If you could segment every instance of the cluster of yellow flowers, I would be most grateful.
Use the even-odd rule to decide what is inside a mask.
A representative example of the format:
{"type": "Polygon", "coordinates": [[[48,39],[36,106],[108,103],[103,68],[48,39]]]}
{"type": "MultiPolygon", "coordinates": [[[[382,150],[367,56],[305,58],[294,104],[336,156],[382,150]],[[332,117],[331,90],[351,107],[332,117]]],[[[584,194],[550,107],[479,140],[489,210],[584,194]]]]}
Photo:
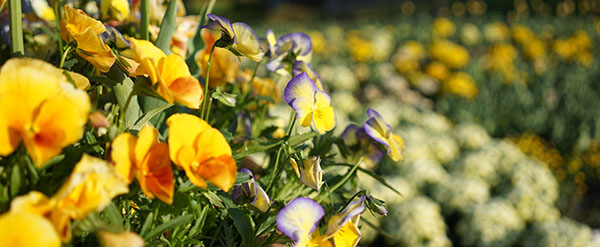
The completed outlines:
{"type": "Polygon", "coordinates": [[[565,39],[559,39],[555,40],[552,46],[553,50],[559,57],[568,61],[572,61],[576,62],[581,65],[588,67],[593,63],[593,57],[590,52],[592,45],[591,40],[586,32],[582,30],[578,30],[569,37],[565,39]]]}

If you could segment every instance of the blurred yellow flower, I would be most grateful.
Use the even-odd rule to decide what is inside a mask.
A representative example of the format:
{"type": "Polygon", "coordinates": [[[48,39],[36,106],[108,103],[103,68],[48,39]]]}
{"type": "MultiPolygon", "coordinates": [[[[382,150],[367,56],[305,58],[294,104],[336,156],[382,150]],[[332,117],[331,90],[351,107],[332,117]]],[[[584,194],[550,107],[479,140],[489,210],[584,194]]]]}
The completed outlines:
{"type": "Polygon", "coordinates": [[[57,247],[61,246],[60,239],[57,233],[50,222],[42,216],[33,213],[23,212],[10,212],[0,216],[0,246],[23,247],[29,247],[33,246],[40,247],[57,247]]]}
{"type": "Polygon", "coordinates": [[[118,174],[113,166],[106,161],[84,154],[80,161],[76,165],[70,177],[52,198],[52,200],[56,200],[56,206],[65,214],[69,217],[75,219],[82,219],[92,212],[98,212],[108,205],[115,196],[129,192],[128,191],[127,181],[118,174]]]}
{"type": "Polygon", "coordinates": [[[451,20],[448,19],[443,17],[438,17],[433,23],[432,30],[431,28],[432,36],[435,38],[446,38],[452,36],[455,32],[456,28],[454,24],[451,20]]]}
{"type": "Polygon", "coordinates": [[[593,58],[590,53],[591,48],[592,44],[590,38],[586,32],[582,30],[578,30],[570,37],[566,39],[557,39],[553,44],[552,49],[557,55],[563,59],[571,61],[575,61],[582,65],[586,66],[590,66],[593,62],[593,58]]]}
{"type": "Polygon", "coordinates": [[[461,72],[457,72],[452,75],[444,84],[446,91],[469,99],[473,99],[477,95],[478,91],[477,87],[474,81],[468,74],[461,72]]]}
{"type": "Polygon", "coordinates": [[[500,22],[495,22],[490,24],[489,24],[484,27],[484,35],[487,40],[491,42],[496,42],[507,41],[510,37],[511,33],[510,30],[504,23],[500,22]]]}
{"type": "Polygon", "coordinates": [[[180,103],[192,109],[198,109],[203,97],[203,90],[198,80],[190,73],[187,65],[182,57],[173,53],[167,56],[163,51],[150,42],[145,40],[140,40],[133,38],[129,38],[131,45],[131,49],[133,52],[133,59],[140,64],[133,76],[147,75],[150,79],[153,86],[158,83],[157,93],[170,103],[180,103]]]}
{"type": "MultiPolygon", "coordinates": [[[[31,0],[30,3],[31,3],[31,7],[36,15],[37,16],[47,21],[54,21],[56,18],[53,8],[51,8],[46,0],[31,0]]],[[[0,9],[2,5],[2,1],[0,1],[0,9]]]]}
{"type": "Polygon", "coordinates": [[[86,122],[90,107],[89,97],[85,92],[74,88],[67,80],[62,71],[43,61],[29,58],[15,58],[7,61],[0,70],[0,104],[4,107],[0,107],[0,155],[8,155],[16,149],[21,141],[37,167],[41,167],[44,163],[61,152],[62,148],[78,141],[83,136],[83,128],[86,122]]]}
{"type": "Polygon", "coordinates": [[[109,46],[102,41],[99,34],[103,33],[106,29],[101,22],[90,17],[81,10],[72,8],[68,5],[65,5],[64,13],[60,29],[62,39],[68,41],[75,40],[77,43],[77,54],[96,67],[100,72],[107,72],[114,63],[115,62],[115,58],[109,46]]]}
{"type": "Polygon", "coordinates": [[[526,57],[532,60],[540,59],[541,58],[545,56],[546,52],[546,44],[541,40],[536,38],[532,38],[527,42],[523,44],[523,51],[526,57]]]}
{"type": "Polygon", "coordinates": [[[321,52],[325,51],[326,44],[326,40],[324,36],[321,32],[317,31],[311,31],[307,33],[310,37],[312,41],[313,47],[312,47],[314,52],[318,54],[323,53],[321,52]]]}
{"type": "Polygon", "coordinates": [[[421,44],[416,41],[408,41],[401,47],[399,49],[396,53],[392,58],[392,62],[396,68],[399,72],[405,74],[412,71],[418,70],[420,66],[420,60],[424,59],[426,54],[425,49],[421,44]]]}
{"type": "Polygon", "coordinates": [[[232,155],[231,149],[225,138],[220,131],[212,127],[205,121],[193,115],[187,114],[174,114],[166,120],[169,127],[169,135],[168,139],[169,147],[169,151],[171,159],[178,167],[183,169],[192,183],[201,188],[206,188],[207,186],[205,179],[226,192],[232,187],[235,180],[237,167],[232,155]]]}
{"type": "MultiPolygon", "coordinates": [[[[274,81],[269,78],[262,78],[255,76],[250,86],[248,84],[252,78],[253,72],[248,69],[246,69],[238,74],[237,81],[241,83],[244,93],[251,89],[252,95],[266,97],[270,97],[275,103],[279,103],[279,92],[274,81]]],[[[256,104],[251,104],[246,108],[249,110],[255,110],[258,104],[266,103],[268,105],[272,105],[271,101],[263,100],[259,100],[256,104]]]]}
{"type": "MultiPolygon", "coordinates": [[[[235,81],[236,74],[240,71],[238,58],[234,54],[223,48],[216,47],[213,53],[210,66],[209,85],[210,88],[218,87],[222,87],[227,83],[231,83],[235,81]]],[[[200,69],[202,78],[206,76],[206,70],[211,48],[218,37],[215,37],[216,33],[207,29],[201,29],[201,34],[205,45],[204,49],[200,50],[196,53],[195,59],[200,69]]]]}
{"type": "Polygon", "coordinates": [[[156,196],[165,203],[172,204],[174,189],[174,182],[170,159],[168,155],[169,149],[167,143],[158,143],[158,133],[156,129],[146,124],[139,132],[137,138],[128,133],[121,134],[113,140],[111,156],[115,164],[116,172],[124,178],[130,183],[135,175],[144,194],[152,199],[156,196]]]}
{"type": "Polygon", "coordinates": [[[430,54],[432,58],[442,62],[447,66],[454,69],[459,69],[463,67],[468,63],[469,59],[469,54],[468,50],[464,47],[447,40],[438,40],[433,42],[430,48],[430,54]]]}
{"type": "Polygon", "coordinates": [[[102,17],[106,19],[112,17],[118,21],[123,21],[127,19],[129,15],[130,8],[129,1],[127,0],[101,0],[101,9],[102,17]]]}
{"type": "Polygon", "coordinates": [[[439,62],[435,61],[434,61],[430,63],[425,67],[425,72],[431,76],[439,81],[444,81],[450,74],[450,70],[443,64],[439,62]]]}
{"type": "Polygon", "coordinates": [[[372,43],[368,40],[361,38],[358,31],[354,30],[348,34],[347,43],[348,50],[351,56],[355,61],[360,62],[365,62],[371,59],[372,54],[373,50],[372,43]]]}
{"type": "Polygon", "coordinates": [[[479,29],[476,25],[470,23],[466,23],[465,25],[464,23],[461,29],[461,38],[462,42],[468,46],[470,45],[474,45],[480,42],[481,37],[481,33],[479,29]]]}
{"type": "Polygon", "coordinates": [[[524,45],[531,40],[535,38],[535,34],[526,26],[518,24],[511,26],[513,40],[514,39],[518,44],[524,45]]]}

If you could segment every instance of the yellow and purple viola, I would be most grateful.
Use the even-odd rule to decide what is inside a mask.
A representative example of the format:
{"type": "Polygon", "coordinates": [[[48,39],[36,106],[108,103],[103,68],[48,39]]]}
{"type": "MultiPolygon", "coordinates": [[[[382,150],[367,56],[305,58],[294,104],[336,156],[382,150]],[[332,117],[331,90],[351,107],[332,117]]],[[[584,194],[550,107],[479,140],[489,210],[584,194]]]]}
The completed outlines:
{"type": "Polygon", "coordinates": [[[246,168],[241,168],[240,172],[248,174],[250,176],[250,180],[234,188],[233,196],[232,197],[233,201],[237,201],[243,197],[241,196],[247,197],[252,199],[251,203],[254,207],[262,212],[267,212],[271,206],[272,201],[267,194],[256,180],[253,174],[250,170],[246,168]]]}
{"type": "Polygon", "coordinates": [[[297,114],[296,116],[301,126],[306,127],[312,125],[318,133],[322,134],[333,129],[336,123],[334,110],[330,104],[330,97],[326,92],[318,88],[315,82],[308,77],[307,73],[303,72],[290,80],[284,91],[284,99],[294,110],[297,114]]]}
{"type": "Polygon", "coordinates": [[[362,196],[359,200],[352,202],[341,212],[331,217],[328,224],[325,234],[321,234],[318,228],[320,222],[325,214],[322,206],[310,198],[302,197],[294,199],[281,210],[277,217],[277,226],[279,230],[294,241],[296,247],[312,246],[331,247],[353,247],[357,245],[361,237],[360,231],[357,226],[358,219],[364,211],[364,206],[365,196],[362,196]]]}
{"type": "Polygon", "coordinates": [[[301,61],[305,63],[310,63],[312,56],[312,42],[310,38],[307,34],[298,32],[285,35],[276,40],[275,44],[272,43],[274,39],[274,34],[271,32],[267,32],[267,41],[270,51],[269,50],[270,59],[266,66],[268,70],[282,74],[288,73],[296,61],[301,61]]]}
{"type": "Polygon", "coordinates": [[[395,135],[392,131],[391,126],[386,123],[383,118],[379,113],[372,109],[368,109],[367,114],[369,118],[363,126],[365,132],[374,140],[384,146],[388,155],[392,160],[397,161],[402,160],[402,150],[404,147],[404,143],[401,137],[395,135]]]}
{"type": "Polygon", "coordinates": [[[208,29],[221,31],[222,34],[220,39],[214,44],[218,47],[226,48],[237,56],[243,56],[253,61],[258,62],[262,60],[264,56],[264,52],[260,45],[259,39],[252,28],[246,24],[241,22],[232,23],[226,18],[212,14],[208,14],[207,17],[213,21],[199,28],[208,28],[208,29]]]}

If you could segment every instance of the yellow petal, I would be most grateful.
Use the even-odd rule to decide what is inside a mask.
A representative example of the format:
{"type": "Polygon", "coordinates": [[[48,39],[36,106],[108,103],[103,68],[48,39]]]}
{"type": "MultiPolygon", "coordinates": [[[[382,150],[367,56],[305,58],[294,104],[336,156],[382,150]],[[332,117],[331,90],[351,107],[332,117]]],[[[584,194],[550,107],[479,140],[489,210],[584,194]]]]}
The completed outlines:
{"type": "Polygon", "coordinates": [[[173,200],[174,186],[173,174],[172,172],[171,163],[168,155],[169,149],[168,145],[165,143],[157,143],[150,148],[141,163],[138,178],[142,191],[150,198],[158,197],[162,201],[168,204],[171,204],[173,200]]]}
{"type": "Polygon", "coordinates": [[[139,40],[131,37],[127,39],[130,41],[131,49],[133,52],[133,60],[140,62],[146,58],[149,58],[155,66],[156,66],[161,58],[166,57],[166,54],[161,50],[149,41],[145,40],[139,40]]]}
{"type": "Polygon", "coordinates": [[[333,241],[335,246],[338,247],[352,247],[357,246],[358,243],[361,237],[361,235],[359,229],[353,223],[349,221],[333,236],[333,241]]]}
{"type": "Polygon", "coordinates": [[[84,154],[79,163],[77,163],[70,177],[66,182],[53,197],[58,202],[57,206],[75,219],[80,219],[85,217],[91,212],[98,212],[111,202],[112,198],[120,194],[127,193],[128,189],[127,183],[121,176],[116,173],[113,166],[103,160],[84,154]]]}
{"type": "Polygon", "coordinates": [[[138,134],[138,138],[135,147],[135,158],[136,166],[140,166],[143,160],[148,153],[152,146],[158,143],[158,131],[153,127],[146,123],[140,130],[138,134]]]}
{"type": "Polygon", "coordinates": [[[261,48],[256,36],[250,27],[243,23],[238,22],[232,24],[233,30],[237,39],[236,43],[232,45],[233,48],[248,58],[256,62],[261,61],[264,55],[264,53],[261,48]]]}
{"type": "Polygon", "coordinates": [[[224,155],[231,156],[232,152],[230,147],[225,138],[220,131],[212,127],[202,132],[196,139],[195,148],[196,146],[196,160],[207,160],[211,158],[218,157],[224,155]]]}
{"type": "Polygon", "coordinates": [[[314,120],[313,119],[315,129],[321,134],[323,134],[327,131],[328,131],[332,130],[335,126],[335,114],[333,109],[330,105],[325,107],[316,109],[313,114],[314,120]]]}
{"type": "Polygon", "coordinates": [[[80,100],[79,96],[88,97],[84,94],[80,95],[68,95],[65,94],[49,99],[40,106],[38,115],[34,119],[32,129],[24,139],[25,146],[35,164],[39,167],[47,161],[61,152],[63,147],[74,143],[83,136],[84,126],[87,120],[87,114],[89,110],[89,100],[80,100]],[[77,105],[82,103],[85,105],[77,105]]]}
{"type": "Polygon", "coordinates": [[[85,91],[89,89],[91,85],[90,84],[89,80],[84,76],[78,73],[70,71],[67,71],[65,70],[70,76],[73,80],[77,88],[85,91]]]}
{"type": "Polygon", "coordinates": [[[122,133],[114,139],[112,145],[111,158],[115,163],[115,167],[117,174],[121,175],[129,184],[132,181],[134,176],[136,167],[135,156],[135,151],[136,138],[129,133],[122,133]]]}
{"type": "Polygon", "coordinates": [[[200,176],[226,192],[232,187],[235,181],[237,167],[234,159],[229,155],[223,155],[218,157],[209,159],[199,164],[197,170],[193,171],[200,176]]]}
{"type": "Polygon", "coordinates": [[[169,127],[169,134],[168,138],[169,148],[169,154],[171,159],[176,165],[181,166],[190,163],[195,156],[194,153],[196,137],[207,129],[211,128],[209,124],[194,115],[186,114],[174,114],[165,121],[169,127]],[[187,149],[189,151],[183,151],[187,149]]]}
{"type": "Polygon", "coordinates": [[[175,101],[184,105],[191,109],[200,109],[200,104],[203,98],[203,90],[199,82],[195,77],[191,76],[181,77],[171,83],[168,89],[175,101]]]}
{"type": "Polygon", "coordinates": [[[54,206],[54,202],[48,199],[43,193],[36,191],[31,191],[27,194],[14,198],[11,202],[10,212],[20,212],[36,214],[42,216],[49,212],[54,206]]]}
{"type": "Polygon", "coordinates": [[[0,216],[0,246],[23,247],[37,246],[42,247],[57,247],[61,246],[59,237],[52,225],[47,219],[41,216],[34,214],[22,212],[17,212],[15,213],[8,213],[0,216]]]}
{"type": "Polygon", "coordinates": [[[68,5],[65,5],[64,10],[63,20],[61,22],[61,35],[64,40],[69,40],[67,35],[71,36],[79,34],[83,32],[87,29],[91,29],[94,34],[97,35],[105,31],[106,29],[104,25],[99,21],[89,16],[79,9],[75,9],[68,5]]]}

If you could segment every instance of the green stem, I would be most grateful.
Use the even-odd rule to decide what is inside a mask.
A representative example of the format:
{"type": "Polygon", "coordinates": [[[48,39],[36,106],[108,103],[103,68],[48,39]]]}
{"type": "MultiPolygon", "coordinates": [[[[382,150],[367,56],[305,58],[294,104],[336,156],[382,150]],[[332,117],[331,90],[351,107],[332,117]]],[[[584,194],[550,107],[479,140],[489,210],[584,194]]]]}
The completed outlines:
{"type": "Polygon", "coordinates": [[[252,83],[256,76],[257,72],[259,66],[262,61],[262,60],[258,62],[257,61],[255,68],[254,68],[252,76],[248,84],[249,84],[250,88],[252,85],[252,83]]]}
{"type": "Polygon", "coordinates": [[[150,11],[149,0],[141,0],[141,16],[140,25],[141,38],[144,40],[150,40],[148,28],[149,29],[149,22],[150,11]]]}
{"type": "Polygon", "coordinates": [[[216,41],[212,46],[207,63],[206,69],[206,73],[204,89],[204,96],[202,106],[201,117],[206,121],[208,121],[208,114],[205,113],[207,106],[211,102],[208,100],[209,84],[209,78],[210,66],[213,54],[216,47],[216,41]],[[205,114],[207,115],[205,118],[205,114]]]}
{"type": "Polygon", "coordinates": [[[12,56],[23,56],[24,54],[23,35],[22,30],[23,32],[22,25],[22,17],[21,0],[9,0],[8,3],[9,14],[10,26],[10,40],[11,52],[12,56]]]}
{"type": "MultiPolygon", "coordinates": [[[[59,51],[63,52],[63,42],[61,34],[60,29],[62,18],[62,13],[61,11],[62,3],[60,0],[56,0],[54,4],[54,9],[56,20],[56,32],[58,37],[57,38],[59,47],[59,51]]],[[[62,58],[62,53],[61,56],[62,58]]]]}
{"type": "MultiPolygon", "coordinates": [[[[274,165],[273,176],[270,177],[269,182],[266,188],[266,192],[269,193],[274,183],[275,179],[279,174],[281,169],[279,166],[281,153],[286,145],[288,144],[286,142],[282,143],[278,151],[274,165]]],[[[289,137],[296,121],[296,115],[294,111],[292,111],[292,116],[291,114],[289,125],[288,123],[288,128],[284,137],[284,140],[287,140],[289,137]]]]}
{"type": "Polygon", "coordinates": [[[316,201],[319,203],[323,201],[326,197],[327,194],[330,194],[334,192],[346,183],[352,176],[357,169],[359,165],[362,161],[362,157],[361,157],[340,181],[333,186],[325,194],[325,191],[317,196],[316,201]]]}
{"type": "Polygon", "coordinates": [[[71,46],[67,46],[66,50],[63,53],[61,57],[60,64],[59,63],[59,67],[61,70],[63,66],[66,59],[66,58],[72,49],[72,47],[71,46]]]}

